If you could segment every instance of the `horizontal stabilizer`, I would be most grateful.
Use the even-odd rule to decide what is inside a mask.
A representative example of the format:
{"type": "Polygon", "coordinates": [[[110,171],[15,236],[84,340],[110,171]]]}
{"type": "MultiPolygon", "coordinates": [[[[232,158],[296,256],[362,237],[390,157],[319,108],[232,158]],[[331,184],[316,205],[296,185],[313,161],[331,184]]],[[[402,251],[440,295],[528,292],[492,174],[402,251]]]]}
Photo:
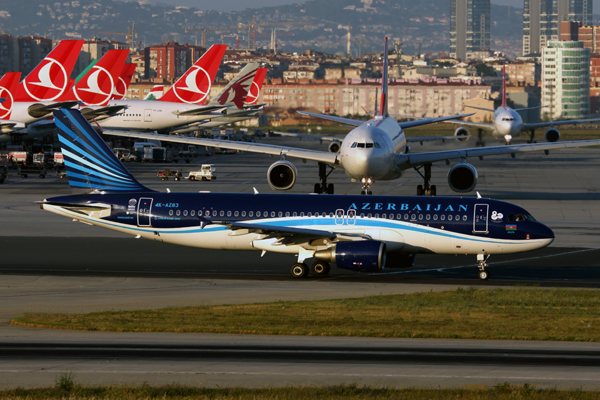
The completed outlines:
{"type": "Polygon", "coordinates": [[[471,116],[475,113],[470,113],[468,114],[463,114],[451,116],[440,117],[436,118],[420,119],[411,121],[401,122],[398,123],[402,129],[419,126],[429,124],[451,120],[456,120],[461,118],[471,116]]]}
{"type": "Polygon", "coordinates": [[[359,120],[355,120],[347,118],[333,116],[329,115],[312,113],[301,111],[296,111],[300,114],[312,117],[324,119],[336,122],[343,124],[357,127],[365,123],[365,121],[359,120]]]}
{"type": "Polygon", "coordinates": [[[174,115],[183,116],[194,116],[208,114],[214,111],[224,111],[228,108],[225,106],[219,105],[217,106],[204,106],[187,110],[177,111],[172,112],[174,115]]]}
{"type": "Polygon", "coordinates": [[[45,104],[35,103],[28,107],[28,113],[31,117],[36,118],[42,118],[51,114],[53,109],[64,108],[70,108],[78,105],[80,103],[77,101],[65,101],[63,102],[57,102],[50,104],[45,104]]]}

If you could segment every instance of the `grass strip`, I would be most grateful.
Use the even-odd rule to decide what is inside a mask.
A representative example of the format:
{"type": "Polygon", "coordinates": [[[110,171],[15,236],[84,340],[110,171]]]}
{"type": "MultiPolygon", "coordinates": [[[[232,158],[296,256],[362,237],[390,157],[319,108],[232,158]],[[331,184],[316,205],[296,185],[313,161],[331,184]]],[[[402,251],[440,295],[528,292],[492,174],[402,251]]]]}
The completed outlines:
{"type": "Polygon", "coordinates": [[[11,324],[25,327],[101,331],[134,332],[192,332],[248,334],[335,336],[423,338],[499,339],[516,340],[600,341],[600,290],[519,288],[515,289],[459,289],[454,291],[432,292],[328,300],[283,302],[237,305],[197,306],[149,310],[96,312],[87,314],[59,314],[29,313],[11,320],[11,324]]]}
{"type": "Polygon", "coordinates": [[[569,390],[537,389],[527,385],[517,387],[503,384],[490,388],[466,389],[425,389],[409,388],[403,389],[381,388],[353,385],[348,385],[317,387],[296,387],[249,389],[243,388],[198,388],[174,385],[154,387],[147,385],[136,387],[91,387],[75,385],[66,389],[61,387],[34,389],[17,389],[0,391],[0,396],[3,400],[68,399],[92,399],[97,400],[144,399],[224,399],[233,400],[251,399],[272,400],[313,399],[349,400],[370,399],[435,400],[439,399],[466,400],[501,400],[505,399],[558,400],[577,400],[598,399],[598,392],[569,390]]]}

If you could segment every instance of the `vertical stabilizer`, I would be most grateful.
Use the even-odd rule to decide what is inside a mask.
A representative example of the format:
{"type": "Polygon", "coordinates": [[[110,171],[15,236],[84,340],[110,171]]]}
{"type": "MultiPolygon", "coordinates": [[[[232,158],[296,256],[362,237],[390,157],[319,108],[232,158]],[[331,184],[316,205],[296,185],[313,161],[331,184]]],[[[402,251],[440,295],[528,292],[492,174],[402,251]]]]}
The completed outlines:
{"type": "Polygon", "coordinates": [[[10,120],[10,118],[14,101],[14,94],[18,87],[21,74],[20,72],[9,72],[4,74],[0,81],[0,119],[5,120],[10,120]]]}
{"type": "Polygon", "coordinates": [[[248,92],[245,102],[245,106],[253,105],[257,104],[268,69],[266,68],[259,68],[256,73],[254,80],[248,92]]]}
{"type": "Polygon", "coordinates": [[[129,86],[136,69],[137,64],[133,63],[127,63],[122,69],[116,84],[111,100],[121,100],[125,98],[129,86]]]}
{"type": "Polygon", "coordinates": [[[53,113],[64,158],[69,184],[73,190],[92,192],[151,192],[151,190],[141,185],[129,172],[117,158],[112,151],[94,130],[83,116],[79,110],[67,109],[54,109],[53,113]]]}
{"type": "Polygon", "coordinates": [[[193,104],[201,105],[210,93],[210,90],[227,47],[226,45],[212,45],[202,56],[162,97],[159,101],[193,104]]]}
{"type": "Polygon", "coordinates": [[[235,105],[238,109],[242,109],[243,107],[252,84],[254,81],[259,65],[258,63],[248,63],[229,83],[215,98],[211,100],[210,105],[219,105],[224,106],[235,105]]]}
{"type": "Polygon", "coordinates": [[[388,109],[388,38],[386,37],[384,41],[384,55],[382,73],[382,88],[380,110],[380,115],[385,117],[389,116],[388,109]]]}
{"type": "Polygon", "coordinates": [[[505,65],[503,65],[502,68],[502,108],[505,109],[506,107],[506,84],[505,69],[505,65]]]}
{"type": "Polygon", "coordinates": [[[40,101],[53,101],[57,99],[69,89],[70,75],[75,65],[84,42],[84,40],[64,40],[59,43],[57,47],[48,54],[25,78],[20,84],[15,97],[15,101],[27,101],[31,102],[40,101]]]}

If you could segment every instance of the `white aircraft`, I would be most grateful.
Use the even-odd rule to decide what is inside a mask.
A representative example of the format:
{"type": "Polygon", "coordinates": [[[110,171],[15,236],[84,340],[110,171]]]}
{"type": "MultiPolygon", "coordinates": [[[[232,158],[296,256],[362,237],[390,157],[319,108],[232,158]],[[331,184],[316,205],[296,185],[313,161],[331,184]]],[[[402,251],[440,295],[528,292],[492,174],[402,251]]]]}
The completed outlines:
{"type": "Polygon", "coordinates": [[[221,93],[216,99],[207,105],[202,105],[208,95],[227,46],[223,45],[214,45],[157,101],[137,100],[111,100],[107,106],[124,106],[126,110],[113,116],[108,116],[100,122],[103,130],[164,131],[177,127],[195,123],[215,117],[223,116],[228,107],[235,105],[241,108],[249,88],[254,78],[258,64],[254,63],[248,64],[238,75],[221,93]]]}
{"type": "Polygon", "coordinates": [[[461,125],[455,132],[455,136],[469,135],[469,131],[463,126],[471,126],[479,129],[479,143],[483,145],[482,136],[482,130],[491,130],[493,136],[505,138],[506,144],[510,144],[512,139],[520,136],[522,132],[529,132],[529,138],[528,143],[534,143],[535,130],[539,128],[550,127],[545,133],[545,138],[547,142],[557,142],[560,138],[560,131],[555,126],[599,121],[600,118],[574,120],[554,121],[528,124],[524,123],[518,111],[542,108],[542,107],[535,107],[512,109],[506,105],[506,91],[505,70],[503,65],[503,78],[502,105],[496,109],[492,109],[467,105],[465,107],[481,110],[494,112],[493,116],[492,123],[480,123],[464,121],[447,121],[450,123],[458,123],[461,125]]]}
{"type": "Polygon", "coordinates": [[[400,178],[407,169],[415,169],[423,178],[425,184],[417,186],[417,195],[436,195],[436,185],[430,185],[432,162],[460,159],[462,161],[450,168],[448,175],[448,184],[455,192],[468,192],[476,187],[478,174],[475,167],[465,161],[470,157],[480,157],[501,154],[510,154],[514,157],[515,153],[543,150],[548,154],[549,150],[562,148],[591,146],[600,144],[600,140],[502,146],[463,149],[418,153],[409,152],[403,128],[444,121],[462,116],[443,117],[398,123],[388,112],[387,85],[387,37],[384,48],[384,73],[382,81],[381,107],[378,115],[368,121],[362,121],[326,115],[303,113],[309,115],[356,127],[343,138],[339,152],[332,152],[258,143],[236,142],[232,141],[127,132],[107,133],[130,137],[183,143],[267,154],[278,156],[280,160],[271,165],[267,173],[267,178],[271,187],[276,190],[287,190],[292,188],[296,181],[297,171],[294,165],[285,158],[292,157],[319,162],[320,183],[315,184],[315,192],[332,194],[334,189],[332,184],[327,184],[328,169],[343,168],[349,177],[362,183],[362,194],[371,194],[370,186],[377,180],[390,180],[400,178]]]}

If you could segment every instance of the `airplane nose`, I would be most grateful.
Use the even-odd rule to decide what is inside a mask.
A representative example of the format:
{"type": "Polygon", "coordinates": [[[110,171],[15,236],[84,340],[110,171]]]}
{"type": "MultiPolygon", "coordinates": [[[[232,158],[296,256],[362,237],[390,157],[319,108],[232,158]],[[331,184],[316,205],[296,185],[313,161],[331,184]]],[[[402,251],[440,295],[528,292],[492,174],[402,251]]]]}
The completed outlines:
{"type": "Polygon", "coordinates": [[[555,239],[555,235],[553,231],[548,227],[545,225],[541,223],[536,223],[532,228],[530,233],[531,237],[529,238],[534,239],[551,239],[552,241],[555,239]]]}

